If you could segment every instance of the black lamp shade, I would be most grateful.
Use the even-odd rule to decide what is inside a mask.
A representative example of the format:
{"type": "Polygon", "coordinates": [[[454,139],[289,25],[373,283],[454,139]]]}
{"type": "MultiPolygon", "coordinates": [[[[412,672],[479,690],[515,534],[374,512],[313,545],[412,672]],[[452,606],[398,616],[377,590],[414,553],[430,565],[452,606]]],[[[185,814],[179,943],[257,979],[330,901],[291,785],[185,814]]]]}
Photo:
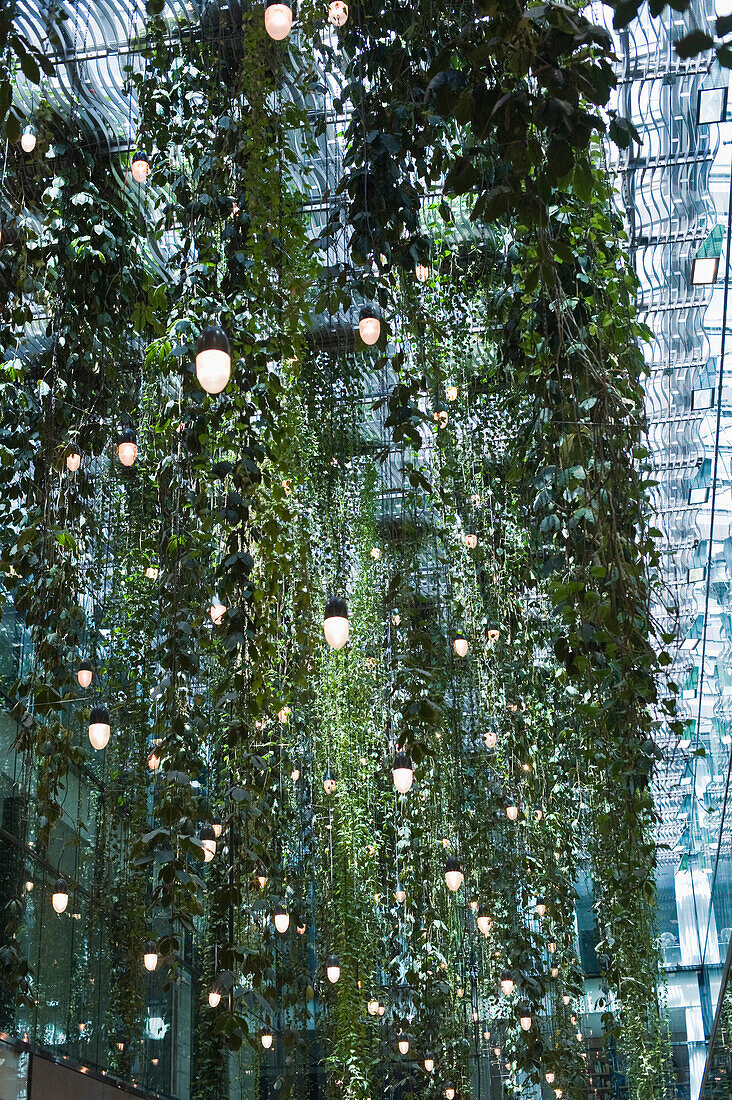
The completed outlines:
{"type": "Polygon", "coordinates": [[[401,751],[396,753],[393,764],[393,770],[404,769],[413,770],[413,766],[412,761],[408,755],[405,752],[401,751]]]}
{"type": "Polygon", "coordinates": [[[446,873],[455,872],[461,872],[462,868],[460,862],[458,858],[454,856],[450,856],[447,860],[445,868],[446,873]]]}
{"type": "Polygon", "coordinates": [[[196,356],[204,351],[213,350],[220,351],[230,356],[230,344],[227,336],[223,329],[218,325],[210,326],[203,330],[198,339],[196,347],[196,356]]]}
{"type": "MultiPolygon", "coordinates": [[[[93,672],[93,667],[91,663],[88,659],[83,659],[79,664],[78,671],[93,672]]],[[[97,709],[103,709],[101,708],[94,708],[97,709]]]]}
{"type": "Polygon", "coordinates": [[[128,427],[120,431],[118,438],[118,444],[131,443],[136,445],[137,442],[135,429],[128,427]]]}
{"type": "Polygon", "coordinates": [[[90,719],[90,724],[110,724],[110,715],[108,709],[103,706],[96,706],[91,710],[90,719]]]}
{"type": "Polygon", "coordinates": [[[346,601],[339,597],[334,596],[329,599],[326,605],[324,615],[324,620],[330,618],[336,617],[348,619],[348,610],[346,601]]]}

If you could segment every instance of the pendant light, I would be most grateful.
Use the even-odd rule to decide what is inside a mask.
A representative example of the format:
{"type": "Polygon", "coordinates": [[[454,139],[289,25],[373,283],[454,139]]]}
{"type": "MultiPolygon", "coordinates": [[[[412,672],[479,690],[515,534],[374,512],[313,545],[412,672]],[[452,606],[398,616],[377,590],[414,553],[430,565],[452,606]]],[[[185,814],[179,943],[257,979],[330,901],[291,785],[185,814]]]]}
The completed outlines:
{"type": "Polygon", "coordinates": [[[64,878],[59,878],[54,889],[52,896],[52,906],[56,913],[60,915],[67,909],[69,898],[69,890],[67,882],[64,878]]]}
{"type": "Polygon", "coordinates": [[[483,735],[483,739],[487,749],[491,750],[495,748],[497,743],[497,733],[493,730],[487,730],[483,735]]]}
{"type": "Polygon", "coordinates": [[[554,939],[550,939],[547,944],[547,949],[550,954],[554,954],[557,949],[557,944],[554,939]]]}
{"type": "Polygon", "coordinates": [[[550,969],[550,974],[551,978],[556,979],[558,976],[559,972],[559,968],[556,966],[552,966],[550,969]]]}
{"type": "Polygon", "coordinates": [[[223,824],[220,817],[217,814],[212,820],[211,825],[215,838],[218,839],[222,836],[223,830],[223,824]]]}
{"type": "Polygon", "coordinates": [[[37,136],[35,128],[29,123],[23,130],[20,141],[23,151],[27,153],[33,152],[37,143],[37,136]]]}
{"type": "Polygon", "coordinates": [[[278,933],[283,934],[287,932],[290,922],[290,916],[284,908],[283,906],[278,906],[274,913],[273,920],[278,933]]]}
{"type": "Polygon", "coordinates": [[[161,762],[161,758],[159,754],[154,750],[152,750],[149,756],[147,761],[149,769],[154,772],[158,770],[160,766],[161,762]]]}
{"type": "Polygon", "coordinates": [[[333,794],[336,788],[336,782],[335,775],[329,764],[328,766],[323,781],[323,787],[326,794],[331,795],[333,794]]]}
{"type": "Polygon", "coordinates": [[[569,1006],[570,1002],[571,999],[569,995],[565,993],[565,994],[562,995],[562,1001],[565,1006],[569,1006]]]}
{"type": "Polygon", "coordinates": [[[260,1039],[262,1047],[267,1050],[271,1048],[273,1043],[273,1035],[271,1031],[268,1027],[264,1027],[261,1032],[260,1039]]]}
{"type": "Polygon", "coordinates": [[[93,667],[88,659],[83,659],[80,663],[77,672],[77,680],[80,686],[85,689],[89,687],[93,678],[93,667]]]}
{"type": "Polygon", "coordinates": [[[379,1008],[379,1004],[378,1000],[373,1000],[373,999],[367,1002],[367,1011],[369,1015],[374,1016],[378,1015],[379,1008]]]}
{"type": "Polygon", "coordinates": [[[517,820],[519,812],[518,807],[514,804],[509,804],[506,808],[506,815],[509,820],[513,822],[517,820]]]}
{"type": "Polygon", "coordinates": [[[444,1093],[447,1100],[454,1100],[456,1090],[452,1083],[448,1083],[445,1088],[444,1093]]]}
{"type": "Polygon", "coordinates": [[[222,997],[223,989],[217,977],[211,987],[208,994],[208,1002],[210,1007],[215,1008],[220,1004],[222,997]]]}
{"type": "Polygon", "coordinates": [[[518,1009],[519,1021],[522,1031],[527,1032],[531,1029],[532,1023],[532,1018],[530,1010],[528,1006],[524,1004],[518,1009]]]}
{"type": "Polygon", "coordinates": [[[212,600],[209,611],[210,618],[214,625],[220,625],[222,624],[228,608],[218,600],[215,596],[212,600]]]}
{"type": "Polygon", "coordinates": [[[359,334],[364,344],[371,346],[375,344],[378,340],[381,332],[381,323],[379,317],[371,307],[365,306],[360,310],[359,323],[359,334]]]}
{"type": "Polygon", "coordinates": [[[483,936],[487,938],[491,930],[493,922],[491,916],[486,913],[485,910],[481,909],[476,919],[476,924],[483,936]]]}
{"type": "Polygon", "coordinates": [[[131,162],[131,174],[133,178],[138,184],[142,184],[146,182],[148,178],[150,170],[150,166],[149,161],[145,153],[141,151],[138,151],[133,154],[131,162]]]}
{"type": "Polygon", "coordinates": [[[341,971],[338,956],[332,953],[326,960],[326,974],[328,981],[332,984],[336,984],[339,980],[341,971]]]}
{"type": "Polygon", "coordinates": [[[401,1034],[398,1040],[398,1046],[399,1052],[403,1055],[408,1054],[410,1047],[410,1041],[408,1036],[401,1034]]]}
{"type": "Polygon", "coordinates": [[[500,637],[500,630],[495,626],[487,629],[487,638],[489,643],[493,644],[497,643],[500,637]]]}
{"type": "Polygon", "coordinates": [[[262,873],[257,876],[257,880],[260,887],[260,889],[264,889],[266,885],[268,880],[265,874],[262,873]]]}
{"type": "Polygon", "coordinates": [[[392,772],[394,785],[397,791],[401,794],[405,794],[412,788],[414,775],[412,762],[406,753],[401,751],[396,753],[393,764],[393,768],[392,772]]]}
{"type": "Polygon", "coordinates": [[[220,393],[228,384],[231,374],[231,353],[229,339],[221,326],[215,325],[203,330],[197,342],[195,361],[197,379],[204,391],[212,395],[220,393]]]}
{"type": "Polygon", "coordinates": [[[343,0],[330,0],[328,8],[328,16],[330,23],[334,26],[339,28],[345,25],[347,21],[349,12],[348,4],[343,0]]]}
{"type": "Polygon", "coordinates": [[[110,717],[108,709],[103,706],[96,706],[91,710],[88,731],[89,741],[95,750],[102,750],[107,746],[111,734],[110,717]]]}
{"type": "Polygon", "coordinates": [[[296,927],[298,935],[303,935],[306,931],[306,925],[303,923],[298,923],[296,927]]]}
{"type": "Polygon", "coordinates": [[[425,1055],[424,1062],[424,1067],[426,1072],[431,1074],[433,1072],[435,1064],[435,1059],[433,1053],[429,1053],[425,1055]]]}
{"type": "Polygon", "coordinates": [[[471,550],[475,549],[477,546],[478,540],[476,535],[471,533],[467,533],[464,537],[465,546],[471,550]]]}
{"type": "Polygon", "coordinates": [[[545,1074],[545,1079],[548,1084],[553,1084],[555,1078],[555,1074],[551,1071],[547,1071],[545,1074]]]}
{"type": "Polygon", "coordinates": [[[546,904],[545,900],[542,896],[538,896],[536,900],[535,907],[535,911],[537,916],[541,917],[545,916],[546,912],[546,904]]]}
{"type": "Polygon", "coordinates": [[[406,893],[398,877],[397,879],[394,897],[398,904],[402,904],[405,900],[406,896],[406,893]]]}
{"type": "Polygon", "coordinates": [[[283,0],[268,0],[265,10],[264,20],[267,33],[274,41],[282,41],[289,35],[292,25],[293,17],[292,8],[289,2],[283,2],[283,0]]]}
{"type": "Polygon", "coordinates": [[[445,868],[445,879],[448,890],[453,893],[459,890],[463,882],[464,877],[459,860],[454,856],[450,856],[447,861],[445,868]]]}
{"type": "Polygon", "coordinates": [[[502,991],[506,996],[510,996],[514,988],[514,981],[511,972],[508,970],[504,970],[501,975],[500,982],[500,986],[502,991]]]}
{"type": "Polygon", "coordinates": [[[126,467],[131,467],[135,462],[138,452],[135,429],[131,428],[126,428],[121,431],[118,438],[118,444],[117,449],[120,462],[126,467]]]}
{"type": "Polygon", "coordinates": [[[323,627],[326,640],[332,648],[339,650],[345,646],[348,641],[350,633],[350,625],[346,600],[334,596],[328,602],[325,609],[323,627]]]}
{"type": "Polygon", "coordinates": [[[200,834],[200,838],[204,851],[204,862],[208,863],[213,860],[216,852],[216,837],[213,829],[210,824],[206,824],[201,829],[200,834]]]}
{"type": "Polygon", "coordinates": [[[447,400],[451,402],[455,402],[458,397],[458,387],[453,384],[446,384],[445,389],[445,395],[447,400]]]}
{"type": "Polygon", "coordinates": [[[78,470],[81,464],[81,453],[78,447],[75,443],[70,443],[67,448],[66,455],[66,464],[67,468],[70,472],[74,472],[78,470]]]}
{"type": "Polygon", "coordinates": [[[145,968],[148,972],[152,972],[156,970],[158,963],[158,955],[154,943],[148,941],[143,958],[145,968]]]}
{"type": "Polygon", "coordinates": [[[459,657],[463,658],[467,655],[468,649],[468,641],[464,634],[458,633],[455,637],[453,643],[454,650],[459,657]]]}
{"type": "Polygon", "coordinates": [[[415,276],[418,282],[424,283],[429,279],[430,270],[428,266],[423,264],[415,264],[415,276]]]}
{"type": "Polygon", "coordinates": [[[379,1017],[383,1017],[385,1013],[385,1006],[381,1004],[379,1004],[378,1009],[378,1013],[379,1017]]]}

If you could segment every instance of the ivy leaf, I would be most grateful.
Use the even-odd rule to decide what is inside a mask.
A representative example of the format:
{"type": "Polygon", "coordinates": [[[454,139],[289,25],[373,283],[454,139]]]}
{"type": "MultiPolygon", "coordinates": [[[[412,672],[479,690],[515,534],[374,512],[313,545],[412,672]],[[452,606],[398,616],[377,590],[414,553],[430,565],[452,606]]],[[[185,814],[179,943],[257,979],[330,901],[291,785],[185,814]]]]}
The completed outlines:
{"type": "Polygon", "coordinates": [[[679,57],[683,59],[687,59],[695,56],[702,52],[711,48],[714,44],[713,38],[707,33],[697,28],[690,32],[681,39],[674,43],[675,50],[679,57]]]}

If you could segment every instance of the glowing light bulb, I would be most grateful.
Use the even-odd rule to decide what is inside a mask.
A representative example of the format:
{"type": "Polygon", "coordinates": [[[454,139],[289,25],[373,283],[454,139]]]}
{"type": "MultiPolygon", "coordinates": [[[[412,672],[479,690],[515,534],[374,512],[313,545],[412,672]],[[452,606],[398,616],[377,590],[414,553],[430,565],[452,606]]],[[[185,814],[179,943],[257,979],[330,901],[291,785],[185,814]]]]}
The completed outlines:
{"type": "Polygon", "coordinates": [[[448,1084],[445,1088],[444,1093],[447,1100],[454,1100],[456,1090],[453,1084],[448,1084]]]}
{"type": "Polygon", "coordinates": [[[288,930],[290,922],[290,916],[284,908],[280,906],[275,912],[273,917],[274,923],[278,933],[283,934],[288,930]]]}
{"type": "Polygon", "coordinates": [[[197,342],[195,361],[197,378],[204,391],[211,395],[219,394],[228,384],[231,374],[231,350],[227,335],[220,326],[215,325],[206,328],[201,334],[197,342]]]}
{"type": "Polygon", "coordinates": [[[427,1054],[424,1059],[424,1068],[427,1073],[431,1073],[434,1071],[435,1061],[433,1054],[427,1054]]]}
{"type": "Polygon", "coordinates": [[[425,283],[429,277],[430,273],[428,265],[418,264],[415,267],[415,276],[418,282],[425,283]]]}
{"type": "Polygon", "coordinates": [[[398,1044],[398,1048],[401,1054],[405,1055],[409,1052],[410,1046],[410,1042],[408,1038],[403,1036],[399,1038],[398,1044]]]}
{"type": "Polygon", "coordinates": [[[20,140],[21,146],[24,152],[29,153],[33,152],[37,143],[37,137],[36,132],[33,126],[29,124],[24,129],[20,140]]]}
{"type": "Polygon", "coordinates": [[[67,449],[66,458],[66,463],[67,469],[71,472],[75,472],[80,468],[81,462],[81,453],[76,444],[71,443],[67,449]]]}
{"type": "Polygon", "coordinates": [[[514,981],[510,971],[504,970],[501,976],[500,983],[501,989],[504,995],[508,996],[513,992],[514,986],[514,981]]]}
{"type": "Polygon", "coordinates": [[[492,919],[488,914],[481,912],[476,919],[477,926],[482,934],[486,937],[489,935],[492,927],[492,919]]]}
{"type": "Polygon", "coordinates": [[[218,839],[222,836],[223,830],[223,824],[220,818],[217,816],[212,819],[211,826],[215,838],[218,839]]]}
{"type": "Polygon", "coordinates": [[[363,307],[360,312],[359,325],[359,334],[364,344],[368,346],[372,346],[378,341],[381,330],[381,323],[376,313],[369,307],[363,307]]]}
{"type": "Polygon", "coordinates": [[[273,1042],[273,1036],[272,1032],[268,1028],[264,1028],[261,1033],[260,1039],[262,1047],[265,1049],[271,1049],[273,1042]]]}
{"type": "Polygon", "coordinates": [[[326,961],[326,973],[328,981],[332,984],[336,984],[340,977],[341,972],[339,963],[339,959],[337,955],[333,954],[328,957],[326,961]]]}
{"type": "Polygon", "coordinates": [[[148,159],[144,152],[139,151],[133,154],[131,165],[131,173],[133,178],[138,184],[142,184],[146,182],[149,176],[150,168],[148,159]]]}
{"type": "Polygon", "coordinates": [[[570,995],[566,994],[562,994],[562,1001],[565,1006],[569,1006],[571,999],[570,995]]]}
{"type": "Polygon", "coordinates": [[[348,4],[343,0],[330,0],[328,8],[328,16],[330,23],[334,26],[339,28],[346,24],[349,12],[348,4]]]}
{"type": "Polygon", "coordinates": [[[77,672],[77,680],[80,686],[85,689],[89,687],[93,678],[93,667],[88,659],[83,659],[80,663],[77,672]]]}
{"type": "Polygon", "coordinates": [[[392,770],[394,785],[397,791],[402,794],[405,794],[412,788],[414,775],[412,762],[405,752],[398,752],[395,756],[392,770]]]}
{"type": "Polygon", "coordinates": [[[143,959],[145,968],[148,972],[152,972],[156,970],[158,963],[158,955],[153,944],[148,943],[143,959]]]}
{"type": "Polygon", "coordinates": [[[118,444],[117,448],[119,460],[124,467],[131,467],[135,463],[138,452],[136,440],[136,434],[133,428],[128,428],[121,431],[118,438],[118,444]]]}
{"type": "Polygon", "coordinates": [[[487,748],[492,750],[496,747],[497,741],[497,736],[496,732],[492,730],[487,730],[483,735],[483,739],[485,744],[487,748]]]}
{"type": "Polygon", "coordinates": [[[467,655],[468,649],[468,639],[463,635],[458,633],[453,642],[453,646],[456,653],[459,657],[463,658],[467,655]]]}
{"type": "Polygon", "coordinates": [[[511,804],[506,807],[506,815],[509,820],[513,822],[517,820],[519,812],[518,808],[515,804],[511,804]]]}
{"type": "Polygon", "coordinates": [[[543,897],[538,897],[536,901],[535,908],[535,912],[539,917],[543,917],[546,913],[546,905],[545,901],[543,897]]]}
{"type": "Polygon", "coordinates": [[[96,750],[103,750],[107,745],[109,741],[111,733],[110,718],[109,712],[106,707],[101,706],[97,706],[91,709],[88,734],[91,745],[96,750]]]}
{"type": "Polygon", "coordinates": [[[464,536],[464,541],[467,548],[472,550],[477,547],[478,540],[476,535],[469,533],[464,536]]]}
{"type": "Polygon", "coordinates": [[[545,1079],[548,1084],[552,1084],[555,1079],[555,1074],[551,1071],[547,1071],[545,1074],[545,1079]]]}
{"type": "Polygon", "coordinates": [[[463,882],[464,878],[460,863],[457,857],[452,856],[448,858],[445,869],[445,880],[449,891],[454,893],[459,890],[463,882]]]}
{"type": "Polygon", "coordinates": [[[367,1002],[367,1010],[369,1015],[376,1016],[379,1010],[379,1002],[376,1000],[371,1000],[367,1002]]]}
{"type": "Polygon", "coordinates": [[[56,886],[52,895],[52,905],[55,911],[59,915],[66,911],[69,899],[69,892],[68,885],[65,879],[59,878],[57,881],[56,886]]]}
{"type": "Polygon", "coordinates": [[[211,1008],[215,1008],[220,1004],[222,995],[220,991],[216,988],[212,988],[208,994],[208,1002],[211,1008]]]}
{"type": "Polygon", "coordinates": [[[200,838],[204,854],[204,862],[208,863],[213,860],[216,852],[216,838],[212,825],[208,824],[202,827],[200,834],[200,838]]]}
{"type": "Polygon", "coordinates": [[[326,640],[332,648],[339,650],[345,646],[348,641],[350,633],[350,626],[346,601],[338,597],[332,597],[328,602],[325,609],[323,627],[326,640]]]}
{"type": "Polygon", "coordinates": [[[527,1032],[531,1029],[532,1023],[532,1018],[528,1007],[523,1006],[520,1011],[519,1019],[520,1025],[523,1031],[527,1032]]]}
{"type": "Polygon", "coordinates": [[[264,16],[266,33],[275,41],[282,41],[288,36],[291,30],[293,18],[292,9],[288,3],[284,3],[279,0],[270,0],[265,9],[264,16]]]}
{"type": "Polygon", "coordinates": [[[215,597],[212,601],[209,611],[211,621],[216,625],[222,625],[227,609],[226,605],[219,602],[215,597]]]}
{"type": "Polygon", "coordinates": [[[394,896],[397,903],[401,904],[405,901],[406,893],[398,878],[397,882],[394,896]]]}
{"type": "Polygon", "coordinates": [[[326,794],[331,795],[335,792],[336,786],[336,781],[335,776],[330,766],[327,767],[323,782],[323,787],[326,794]]]}
{"type": "Polygon", "coordinates": [[[160,766],[161,762],[161,757],[153,750],[150,754],[147,761],[149,769],[154,772],[158,770],[160,766]]]}

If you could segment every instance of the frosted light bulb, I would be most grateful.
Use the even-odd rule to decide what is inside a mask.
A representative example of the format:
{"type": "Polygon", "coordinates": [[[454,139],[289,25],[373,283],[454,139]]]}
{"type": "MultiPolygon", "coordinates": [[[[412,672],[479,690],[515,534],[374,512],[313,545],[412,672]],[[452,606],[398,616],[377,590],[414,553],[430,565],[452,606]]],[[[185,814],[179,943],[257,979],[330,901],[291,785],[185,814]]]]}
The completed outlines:
{"type": "Polygon", "coordinates": [[[223,830],[223,824],[217,815],[212,821],[211,826],[215,838],[218,839],[222,836],[223,830]]]}
{"type": "Polygon", "coordinates": [[[563,994],[562,997],[563,1004],[566,1006],[569,1006],[571,998],[568,994],[563,994]]]}
{"type": "Polygon", "coordinates": [[[211,989],[208,994],[208,1002],[210,1007],[214,1008],[218,1006],[221,1000],[221,993],[215,989],[211,989]]]}
{"type": "Polygon", "coordinates": [[[412,762],[405,752],[398,752],[395,756],[392,770],[394,785],[397,791],[402,794],[405,794],[412,788],[414,775],[412,762]]]}
{"type": "Polygon", "coordinates": [[[421,264],[417,264],[415,267],[415,276],[418,282],[425,283],[429,277],[430,271],[428,266],[421,264]]]}
{"type": "Polygon", "coordinates": [[[398,1048],[401,1054],[405,1055],[409,1052],[410,1046],[409,1040],[405,1037],[401,1037],[398,1042],[398,1048]]]}
{"type": "Polygon", "coordinates": [[[346,601],[338,597],[332,597],[328,602],[325,609],[323,627],[326,640],[332,648],[339,650],[345,646],[348,641],[350,633],[350,626],[346,601]]]}
{"type": "Polygon", "coordinates": [[[56,884],[52,897],[52,905],[55,911],[59,915],[66,911],[69,899],[69,891],[67,882],[63,878],[59,878],[56,884]]]}
{"type": "Polygon", "coordinates": [[[153,944],[152,943],[148,943],[143,959],[145,968],[148,972],[152,972],[156,970],[158,962],[158,955],[153,944]]]}
{"type": "Polygon", "coordinates": [[[480,913],[476,919],[477,926],[482,934],[486,937],[490,934],[492,923],[492,919],[488,914],[480,913]]]}
{"type": "Polygon", "coordinates": [[[77,680],[80,686],[85,689],[89,687],[93,678],[93,667],[88,659],[83,659],[80,663],[77,672],[77,680]]]}
{"type": "Polygon", "coordinates": [[[483,735],[483,739],[485,744],[488,749],[495,749],[497,742],[497,736],[496,732],[492,730],[487,730],[483,735]]]}
{"type": "Polygon", "coordinates": [[[275,912],[273,917],[274,923],[278,933],[283,934],[288,930],[290,922],[290,916],[283,907],[279,907],[275,912]]]}
{"type": "Polygon", "coordinates": [[[273,1036],[271,1032],[267,1029],[263,1029],[261,1035],[261,1044],[264,1049],[271,1049],[273,1042],[273,1036]]]}
{"type": "Polygon", "coordinates": [[[127,467],[131,467],[134,463],[136,459],[138,451],[136,440],[136,434],[133,428],[127,428],[122,431],[118,438],[118,456],[121,464],[127,467]]]}
{"type": "Polygon", "coordinates": [[[231,354],[229,340],[223,329],[218,325],[208,327],[202,332],[197,342],[195,362],[197,379],[204,391],[212,395],[219,394],[226,386],[231,376],[231,354]]]}
{"type": "Polygon", "coordinates": [[[150,754],[148,758],[148,766],[151,771],[157,771],[160,766],[161,762],[161,757],[153,750],[150,754]]]}
{"type": "Polygon", "coordinates": [[[329,765],[326,771],[323,782],[324,792],[329,795],[333,794],[336,788],[336,782],[335,775],[329,765]]]}
{"type": "Polygon", "coordinates": [[[552,1084],[555,1079],[555,1074],[551,1071],[547,1071],[545,1074],[545,1079],[548,1084],[552,1084]]]}
{"type": "Polygon", "coordinates": [[[212,601],[209,612],[211,620],[215,625],[222,625],[227,610],[226,606],[219,602],[215,597],[212,601]]]}
{"type": "Polygon", "coordinates": [[[339,960],[337,955],[330,955],[326,961],[326,973],[328,981],[332,984],[337,983],[340,977],[340,969],[339,960]]]}
{"type": "Polygon", "coordinates": [[[514,982],[509,970],[504,970],[501,976],[500,982],[501,990],[507,997],[513,992],[514,986],[514,982]]]}
{"type": "Polygon", "coordinates": [[[343,0],[330,0],[328,8],[328,17],[331,24],[336,27],[340,27],[344,26],[348,18],[349,10],[348,4],[343,0]]]}
{"type": "Polygon", "coordinates": [[[110,718],[109,712],[106,707],[101,706],[97,706],[91,709],[88,734],[91,745],[96,750],[103,750],[107,745],[109,741],[111,733],[110,718]]]}
{"type": "Polygon", "coordinates": [[[468,641],[464,635],[460,634],[455,637],[453,644],[455,652],[459,657],[463,658],[467,655],[468,649],[468,641]]]}
{"type": "Polygon", "coordinates": [[[379,1008],[379,1002],[376,1000],[370,1000],[367,1004],[367,1008],[368,1014],[374,1016],[378,1014],[379,1008]]]}
{"type": "Polygon", "coordinates": [[[453,384],[449,384],[445,386],[445,393],[447,401],[453,402],[457,400],[458,396],[458,387],[453,384]]]}
{"type": "Polygon", "coordinates": [[[558,975],[559,971],[558,967],[554,966],[552,966],[550,970],[550,976],[555,979],[558,975]]]}
{"type": "Polygon", "coordinates": [[[427,1073],[433,1073],[435,1063],[434,1056],[428,1053],[424,1060],[424,1068],[427,1073]]]}
{"type": "Polygon", "coordinates": [[[75,444],[70,444],[67,450],[66,459],[66,463],[67,469],[71,472],[75,472],[80,468],[81,462],[81,454],[78,448],[75,444]]]}
{"type": "Polygon", "coordinates": [[[517,820],[519,811],[517,805],[511,804],[506,807],[506,815],[509,820],[513,822],[517,820]]]}
{"type": "Polygon", "coordinates": [[[395,899],[400,905],[404,902],[406,897],[406,893],[401,884],[398,878],[395,891],[395,899]]]}
{"type": "Polygon", "coordinates": [[[204,851],[204,862],[208,863],[213,860],[216,852],[216,838],[212,825],[208,824],[202,827],[200,834],[200,838],[204,851]]]}
{"type": "Polygon", "coordinates": [[[360,316],[358,328],[360,336],[365,345],[371,346],[375,344],[379,338],[381,330],[381,323],[375,312],[369,307],[363,307],[360,312],[360,316]]]}
{"type": "Polygon", "coordinates": [[[460,889],[464,879],[464,877],[459,860],[453,856],[448,858],[445,869],[445,879],[448,889],[453,893],[460,889]]]}
{"type": "Polygon", "coordinates": [[[532,1023],[532,1018],[528,1009],[524,1007],[521,1010],[519,1019],[520,1025],[523,1031],[527,1032],[531,1029],[532,1023]]]}
{"type": "Polygon", "coordinates": [[[35,130],[32,125],[27,125],[24,129],[20,141],[23,152],[30,153],[35,149],[37,141],[37,136],[35,130]]]}
{"type": "Polygon", "coordinates": [[[536,901],[535,908],[535,912],[539,917],[543,917],[546,913],[546,905],[545,901],[543,897],[538,897],[536,901]]]}
{"type": "Polygon", "coordinates": [[[264,889],[268,880],[266,875],[260,874],[257,878],[258,883],[260,887],[260,889],[264,889]]]}
{"type": "Polygon", "coordinates": [[[144,152],[139,151],[133,154],[131,165],[131,174],[134,180],[139,184],[145,183],[149,176],[150,168],[148,159],[144,152]]]}
{"type": "Polygon", "coordinates": [[[471,550],[476,548],[478,540],[476,535],[470,533],[465,535],[464,540],[466,547],[471,550]]]}
{"type": "Polygon", "coordinates": [[[455,1088],[452,1084],[448,1084],[444,1089],[446,1100],[454,1100],[455,1094],[455,1088]]]}
{"type": "Polygon", "coordinates": [[[264,15],[265,27],[268,35],[275,41],[283,41],[289,34],[292,26],[293,16],[292,9],[288,4],[275,0],[267,4],[264,15]]]}

